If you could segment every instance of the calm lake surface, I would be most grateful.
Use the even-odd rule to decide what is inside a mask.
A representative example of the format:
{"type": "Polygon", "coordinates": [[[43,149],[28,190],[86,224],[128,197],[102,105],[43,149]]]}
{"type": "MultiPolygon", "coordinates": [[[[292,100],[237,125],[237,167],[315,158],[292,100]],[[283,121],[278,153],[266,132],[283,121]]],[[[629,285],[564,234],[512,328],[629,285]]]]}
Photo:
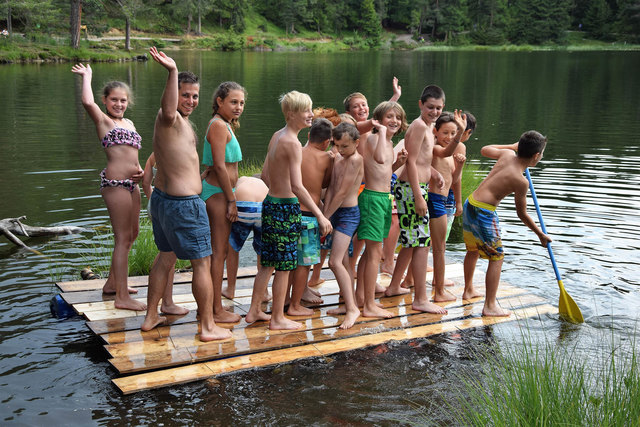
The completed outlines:
{"type": "MultiPolygon", "coordinates": [[[[525,130],[536,129],[550,139],[542,162],[531,172],[565,286],[584,314],[585,325],[570,326],[549,315],[526,323],[530,335],[576,349],[584,358],[601,352],[608,338],[628,339],[637,330],[640,302],[640,108],[640,52],[542,52],[520,53],[483,52],[275,53],[179,52],[172,53],[181,70],[190,69],[201,76],[201,103],[192,117],[201,139],[211,112],[211,94],[220,81],[235,80],[246,86],[249,95],[238,135],[246,160],[262,161],[270,135],[284,124],[276,97],[292,88],[310,94],[315,105],[338,108],[346,95],[357,90],[367,95],[371,111],[379,101],[390,98],[392,76],[398,76],[403,90],[401,101],[410,119],[417,117],[419,92],[429,82],[445,88],[447,109],[461,108],[474,112],[479,125],[468,146],[470,162],[489,168],[493,162],[479,158],[481,145],[514,143],[525,130]]],[[[27,244],[45,254],[44,258],[16,248],[3,237],[0,244],[0,424],[52,425],[65,424],[330,424],[392,424],[422,420],[439,424],[451,423],[445,401],[452,402],[451,388],[458,383],[455,373],[476,367],[470,352],[475,344],[491,342],[498,346],[515,345],[523,340],[517,322],[452,334],[355,351],[324,360],[314,360],[224,376],[217,387],[196,383],[123,397],[110,382],[115,373],[106,360],[106,353],[79,317],[59,321],[50,315],[48,302],[57,292],[54,281],[78,279],[82,267],[104,263],[105,256],[93,253],[100,241],[91,233],[47,239],[28,239],[27,244]]],[[[71,64],[0,66],[0,218],[26,216],[29,225],[73,225],[91,228],[109,225],[108,215],[98,191],[98,174],[106,162],[92,123],[80,104],[81,80],[70,72],[71,64]]],[[[502,279],[558,304],[557,283],[546,251],[516,216],[512,197],[499,207],[506,253],[502,279]]],[[[160,65],[150,62],[94,64],[94,91],[113,78],[131,83],[137,103],[127,113],[143,136],[142,165],[151,151],[153,123],[167,74],[160,65]]],[[[448,245],[448,257],[455,262],[464,258],[464,244],[448,245]]],[[[248,252],[242,262],[254,263],[248,252]]],[[[530,200],[530,215],[536,216],[530,200]]]]}

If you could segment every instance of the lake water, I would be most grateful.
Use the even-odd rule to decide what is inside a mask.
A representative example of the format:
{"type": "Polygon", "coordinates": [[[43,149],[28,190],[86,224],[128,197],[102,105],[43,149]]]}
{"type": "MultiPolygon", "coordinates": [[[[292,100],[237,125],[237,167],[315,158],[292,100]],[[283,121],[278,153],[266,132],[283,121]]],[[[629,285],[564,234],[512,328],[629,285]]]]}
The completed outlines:
{"type": "MultiPolygon", "coordinates": [[[[316,106],[339,108],[345,95],[357,90],[367,95],[371,108],[391,95],[391,77],[398,76],[403,90],[401,101],[410,119],[418,116],[418,98],[424,85],[434,82],[445,89],[447,109],[461,108],[474,112],[479,125],[468,146],[470,162],[489,168],[492,162],[479,157],[480,146],[492,143],[513,143],[525,130],[536,129],[550,139],[542,162],[531,172],[565,286],[584,313],[586,324],[570,327],[551,315],[527,324],[533,335],[578,349],[586,357],[603,349],[599,338],[613,333],[624,340],[637,328],[640,303],[640,108],[640,52],[396,52],[315,54],[311,53],[173,52],[180,69],[189,69],[202,76],[201,104],[192,117],[201,138],[211,113],[211,94],[220,81],[235,80],[246,86],[249,93],[238,136],[246,159],[262,161],[270,135],[284,124],[276,97],[293,88],[310,94],[316,106]]],[[[508,346],[520,341],[520,329],[513,323],[350,352],[331,359],[309,361],[224,376],[217,388],[197,383],[124,397],[109,383],[115,373],[106,361],[106,354],[79,317],[61,321],[50,316],[48,302],[57,292],[54,281],[79,279],[79,269],[105,260],[92,252],[98,238],[89,233],[48,239],[28,239],[27,244],[45,254],[44,258],[16,248],[3,237],[0,241],[0,423],[36,425],[69,424],[313,424],[360,423],[393,424],[421,417],[437,424],[450,423],[444,402],[450,398],[457,370],[475,367],[468,350],[475,344],[489,342],[508,346]]],[[[33,64],[0,66],[0,218],[26,216],[29,225],[73,225],[91,228],[110,224],[98,188],[98,173],[106,163],[92,123],[80,104],[80,79],[70,72],[71,64],[33,64]]],[[[516,216],[512,198],[507,198],[500,207],[506,254],[502,279],[558,303],[557,284],[546,251],[516,216]]],[[[136,105],[127,112],[143,137],[142,164],[150,152],[153,122],[166,78],[165,69],[152,62],[94,64],[94,90],[110,79],[129,81],[136,97],[136,105]]],[[[450,260],[462,261],[465,245],[455,242],[447,247],[450,260]]],[[[253,263],[248,254],[242,262],[253,263]]]]}

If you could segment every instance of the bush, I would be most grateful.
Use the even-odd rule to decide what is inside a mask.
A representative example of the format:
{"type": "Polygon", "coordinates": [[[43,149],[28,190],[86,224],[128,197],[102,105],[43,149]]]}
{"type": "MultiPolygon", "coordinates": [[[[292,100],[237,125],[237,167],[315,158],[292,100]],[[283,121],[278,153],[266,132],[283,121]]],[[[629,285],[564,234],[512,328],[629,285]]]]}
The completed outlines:
{"type": "Polygon", "coordinates": [[[479,45],[498,45],[503,44],[506,40],[504,33],[500,30],[496,28],[491,28],[487,29],[481,29],[471,32],[469,36],[472,42],[479,45]]]}

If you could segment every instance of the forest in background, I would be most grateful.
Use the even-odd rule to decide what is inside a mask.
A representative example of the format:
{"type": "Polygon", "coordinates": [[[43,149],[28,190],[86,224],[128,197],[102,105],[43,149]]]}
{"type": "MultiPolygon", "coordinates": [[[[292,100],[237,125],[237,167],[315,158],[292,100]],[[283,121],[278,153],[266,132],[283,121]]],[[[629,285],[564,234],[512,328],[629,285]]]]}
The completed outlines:
{"type": "Polygon", "coordinates": [[[640,0],[347,0],[339,2],[327,0],[0,0],[0,29],[6,28],[10,34],[19,33],[36,40],[38,36],[47,35],[67,36],[72,47],[77,48],[81,39],[90,35],[99,36],[114,28],[122,30],[128,37],[131,31],[165,35],[209,35],[223,33],[247,36],[274,32],[286,37],[349,37],[359,39],[361,48],[379,47],[384,32],[408,33],[419,43],[442,43],[447,45],[558,44],[566,43],[567,30],[581,31],[586,37],[596,40],[636,43],[640,40],[640,0]]]}

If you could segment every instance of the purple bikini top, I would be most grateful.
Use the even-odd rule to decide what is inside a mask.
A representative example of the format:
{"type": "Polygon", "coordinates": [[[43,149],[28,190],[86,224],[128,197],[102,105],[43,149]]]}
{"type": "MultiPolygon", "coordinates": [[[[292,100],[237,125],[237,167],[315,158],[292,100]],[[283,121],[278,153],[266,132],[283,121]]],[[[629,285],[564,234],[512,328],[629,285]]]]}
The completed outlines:
{"type": "Polygon", "coordinates": [[[139,150],[141,147],[141,136],[135,131],[120,127],[115,127],[109,131],[101,141],[103,148],[108,148],[112,146],[119,145],[128,145],[133,147],[139,150]]]}

